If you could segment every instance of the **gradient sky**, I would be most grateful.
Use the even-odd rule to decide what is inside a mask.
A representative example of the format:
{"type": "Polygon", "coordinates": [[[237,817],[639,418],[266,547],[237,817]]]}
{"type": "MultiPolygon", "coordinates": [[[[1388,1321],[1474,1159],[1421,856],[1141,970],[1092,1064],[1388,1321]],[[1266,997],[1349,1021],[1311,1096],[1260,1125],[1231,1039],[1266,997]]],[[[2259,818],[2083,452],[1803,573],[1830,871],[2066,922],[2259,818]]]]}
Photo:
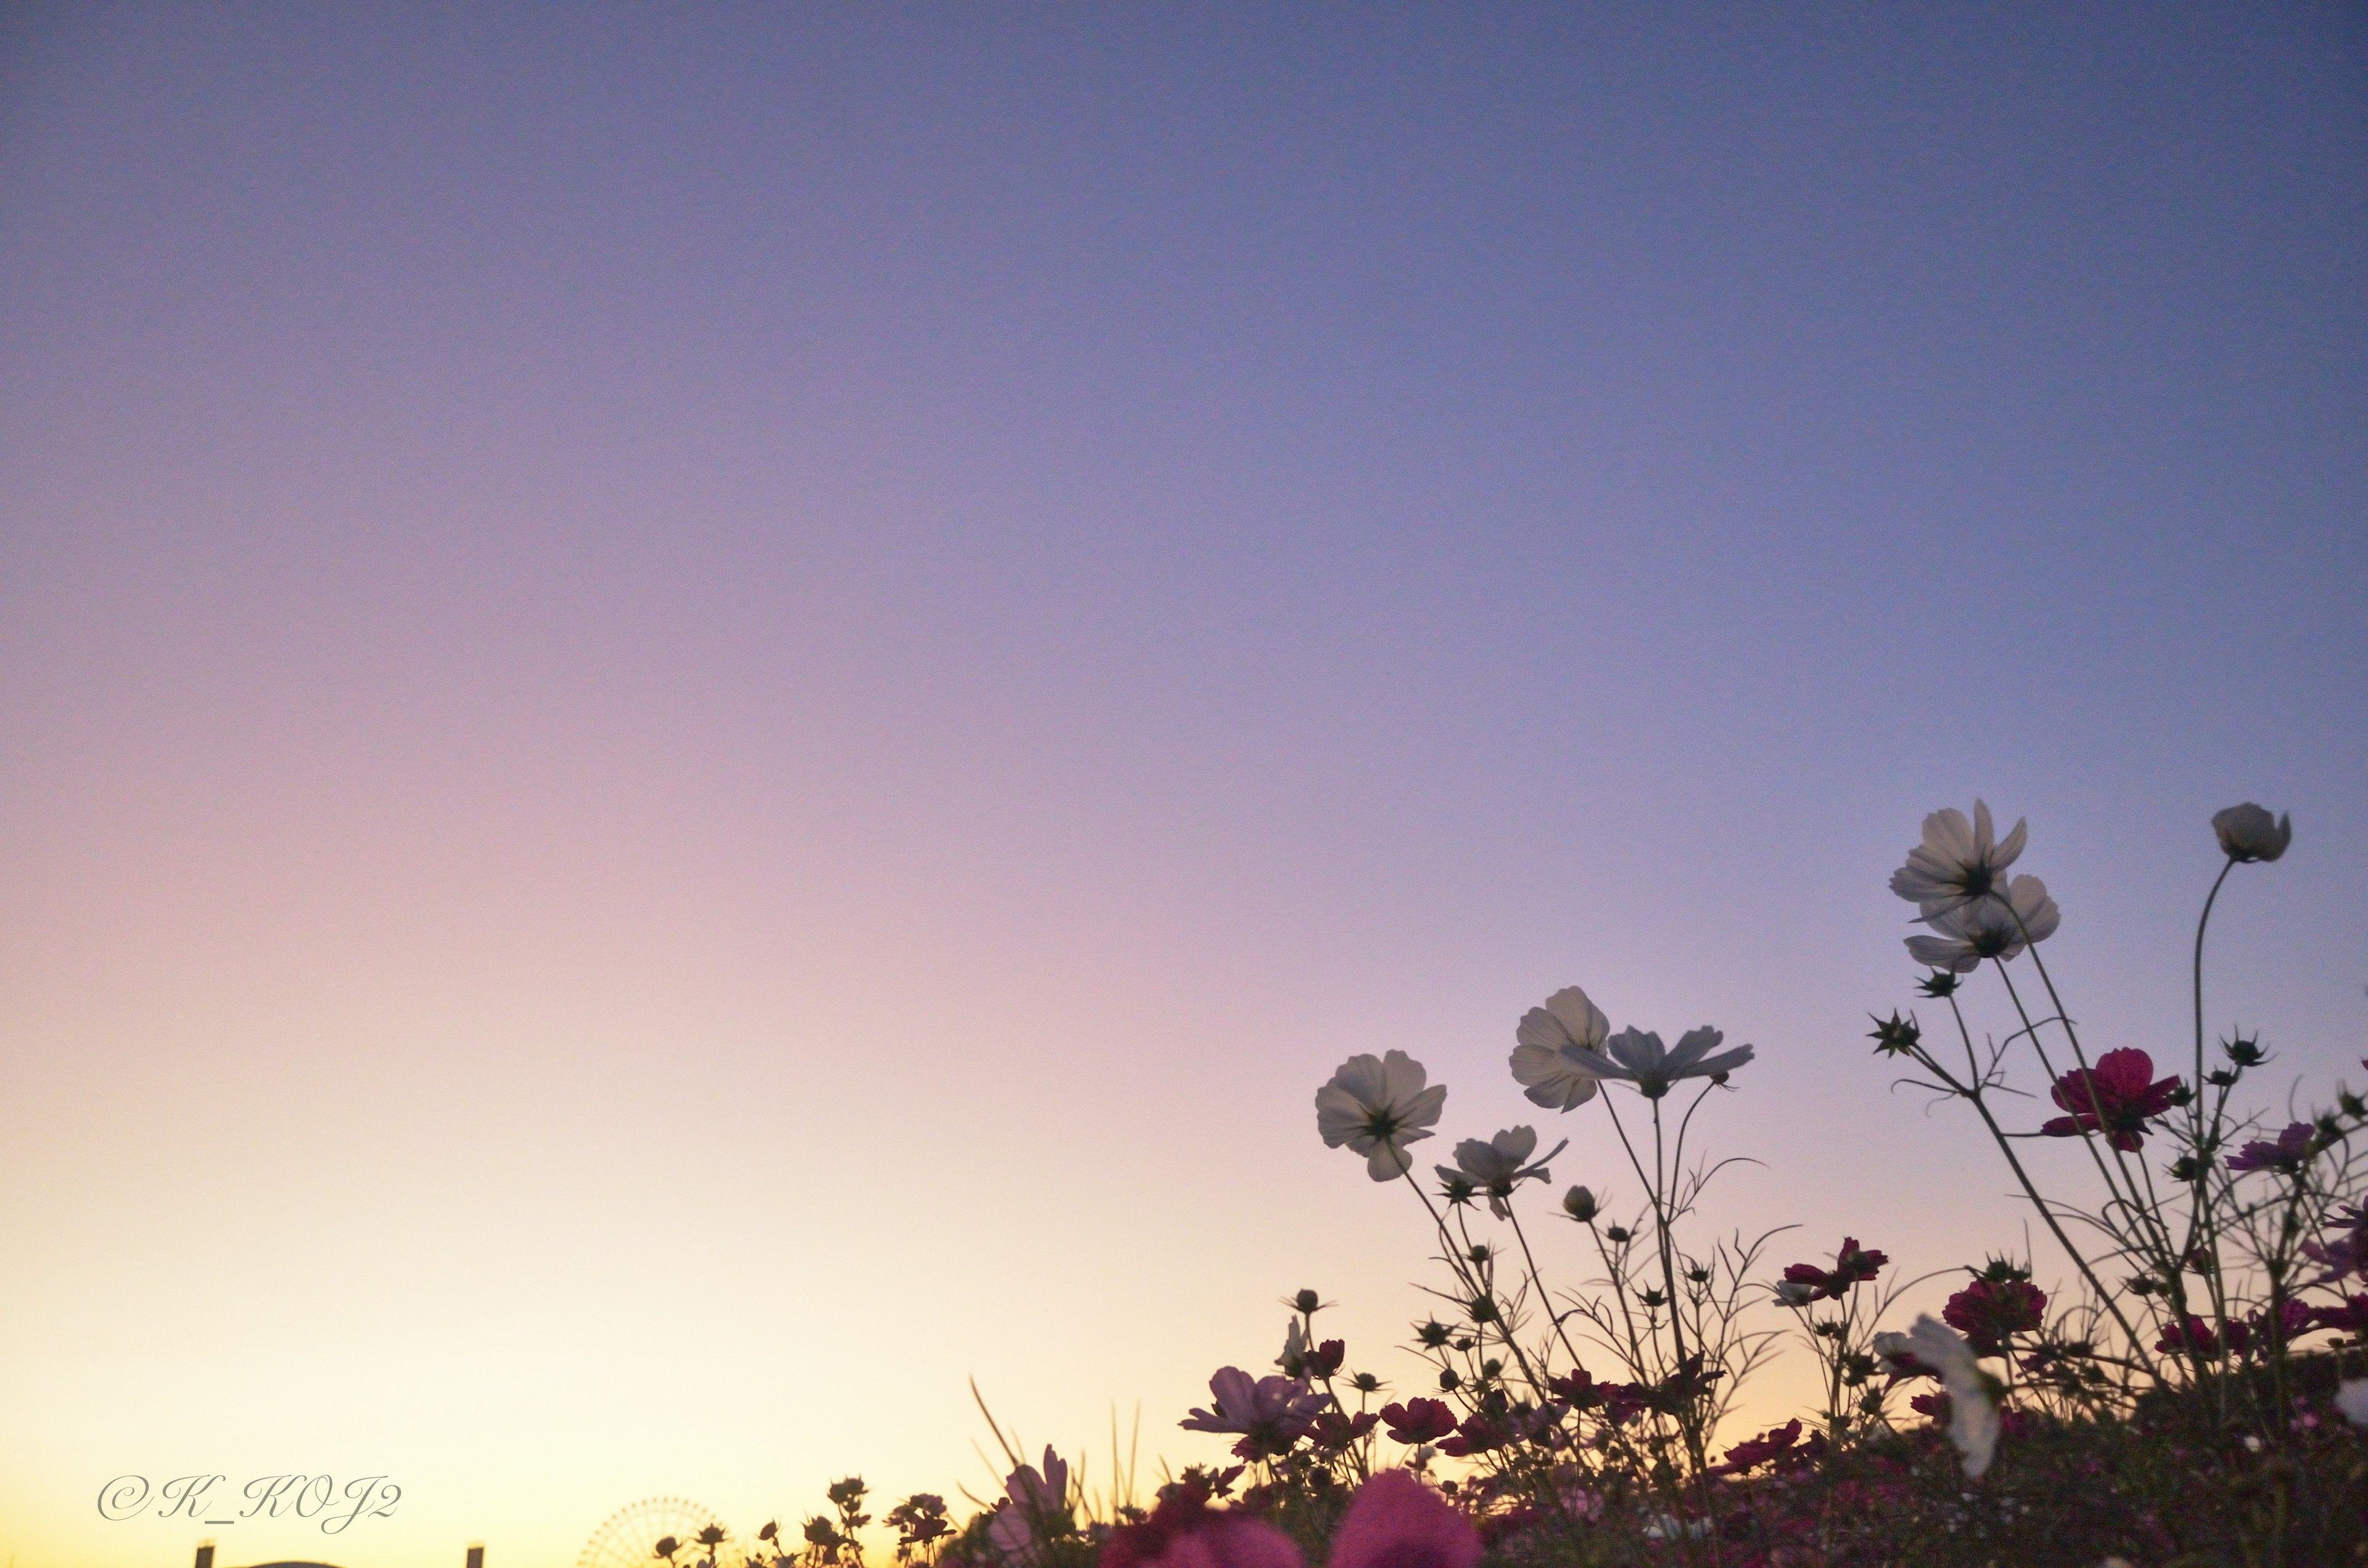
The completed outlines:
{"type": "Polygon", "coordinates": [[[1357,1364],[1415,1392],[1421,1212],[1315,1137],[1310,1095],[1349,1052],[1405,1048],[1452,1085],[1438,1150],[1515,1120],[1575,1141],[1554,1172],[1634,1199],[1600,1117],[1528,1108],[1503,1066],[1520,1012],[1576,982],[1625,1026],[1720,1026],[1760,1054],[1708,1116],[1718,1151],[1754,1157],[1713,1208],[1720,1228],[1802,1223],[1772,1267],[1857,1235],[1920,1273],[2022,1245],[2026,1223],[1970,1123],[1891,1090],[1864,1017],[1913,1000],[1889,875],[1929,810],[1987,798],[2065,909],[2050,958],[2093,1042],[2180,1050],[2190,923],[2217,864],[2208,815],[2247,798],[2294,813],[2294,849],[2223,896],[2210,1017],[2259,1028],[2280,1053],[2262,1106],[2325,1093],[2368,1042],[2368,28],[2357,7],[525,7],[16,6],[0,15],[0,1549],[23,1568],[305,1556],[374,1568],[565,1566],[609,1511],[654,1493],[699,1498],[744,1531],[859,1471],[885,1494],[990,1485],[966,1379],[1020,1432],[1110,1467],[1110,1424],[1142,1410],[1144,1469],[1217,1457],[1223,1441],[1173,1429],[1213,1368],[1273,1357],[1289,1290],[1319,1287],[1357,1364]],[[407,1498],[370,1536],[97,1518],[103,1481],[188,1472],[392,1474],[407,1498]]]}

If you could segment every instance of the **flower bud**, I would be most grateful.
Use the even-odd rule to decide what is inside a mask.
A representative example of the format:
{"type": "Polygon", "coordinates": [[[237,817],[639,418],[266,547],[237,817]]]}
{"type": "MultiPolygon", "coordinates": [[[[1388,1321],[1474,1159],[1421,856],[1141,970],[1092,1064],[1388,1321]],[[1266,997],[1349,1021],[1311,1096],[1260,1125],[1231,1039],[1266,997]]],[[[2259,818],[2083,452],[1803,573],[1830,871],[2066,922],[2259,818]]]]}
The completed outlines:
{"type": "Polygon", "coordinates": [[[1295,1293],[1289,1303],[1292,1310],[1304,1314],[1312,1314],[1321,1308],[1319,1293],[1313,1290],[1303,1289],[1295,1293]]]}
{"type": "Polygon", "coordinates": [[[1591,1222],[1600,1211],[1598,1200],[1588,1188],[1582,1186],[1573,1186],[1565,1194],[1562,1201],[1563,1210],[1573,1220],[1582,1223],[1591,1222]]]}
{"type": "Polygon", "coordinates": [[[2290,816],[2271,817],[2271,813],[2258,804],[2248,802],[2224,810],[2214,815],[2211,822],[2224,852],[2235,862],[2274,861],[2283,855],[2292,840],[2290,816]]]}

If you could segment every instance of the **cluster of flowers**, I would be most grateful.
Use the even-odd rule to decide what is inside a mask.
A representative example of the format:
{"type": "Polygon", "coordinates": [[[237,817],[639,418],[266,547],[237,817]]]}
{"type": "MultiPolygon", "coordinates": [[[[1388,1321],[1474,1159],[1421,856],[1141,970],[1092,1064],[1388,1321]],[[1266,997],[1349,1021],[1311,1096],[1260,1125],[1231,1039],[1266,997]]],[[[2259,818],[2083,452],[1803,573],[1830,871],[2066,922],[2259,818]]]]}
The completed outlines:
{"type": "MultiPolygon", "coordinates": [[[[1907,953],[1930,970],[1921,992],[1948,1005],[1965,1060],[1943,1059],[1912,1017],[1876,1020],[1876,1050],[1921,1068],[1920,1083],[1972,1106],[2082,1282],[2067,1306],[2034,1283],[2028,1264],[1991,1259],[1904,1333],[1880,1327],[1903,1290],[1888,1253],[1845,1235],[1829,1258],[1792,1263],[1771,1280],[1752,1272],[1758,1244],[1691,1255],[1676,1233],[1707,1179],[1683,1159],[1694,1111],[1757,1054],[1703,1026],[1676,1039],[1611,1022],[1581,987],[1563,987],[1518,1019],[1508,1067],[1529,1102],[1556,1114],[1600,1104],[1645,1198],[1634,1223],[1612,1223],[1589,1187],[1569,1187],[1559,1202],[1607,1270],[1595,1292],[1549,1292],[1520,1217],[1522,1199],[1571,1145],[1520,1125],[1463,1141],[1421,1177],[1413,1147],[1436,1135],[1447,1093],[1403,1050],[1350,1055],[1315,1095],[1318,1135],[1360,1158],[1372,1182],[1405,1184],[1422,1202],[1454,1281],[1440,1295],[1465,1321],[1416,1324],[1413,1346],[1437,1374],[1437,1393],[1383,1400],[1379,1379],[1348,1368],[1345,1342],[1316,1336],[1317,1293],[1297,1292],[1274,1374],[1223,1367],[1181,1427],[1231,1438],[1232,1467],[1188,1470],[1150,1508],[1082,1525],[1069,1469],[1053,1450],[1013,1468],[992,1507],[957,1531],[939,1497],[920,1494],[890,1512],[901,1561],[985,1568],[1299,1568],[1315,1547],[1328,1568],[1474,1568],[1485,1545],[1626,1517],[1658,1559],[1774,1565],[1816,1561],[1849,1506],[1873,1517],[1897,1506],[1917,1464],[1944,1466],[1953,1508],[2001,1452],[2071,1414],[2130,1413],[2146,1392],[2218,1399],[2206,1430],[2225,1435],[2239,1382],[2260,1412],[2257,1443],[2336,1442],[2328,1416],[2368,1426],[2368,1378],[2307,1395],[2281,1381],[2294,1340],[2326,1331],[2356,1363],[2368,1345],[2368,1213],[2340,1162],[2348,1133],[2368,1126],[2368,1103],[2343,1093],[2335,1110],[2260,1136],[2227,1112],[2229,1090],[2268,1057],[2250,1038],[2223,1041],[2226,1064],[2205,1069],[2199,926],[2196,1061],[2192,1075],[2160,1072],[2146,1050],[2086,1051],[2037,951],[2061,926],[2061,911],[2038,877],[2012,872],[2029,840],[2021,821],[2002,837],[1979,802],[1932,813],[1889,886],[1918,911],[1907,953]],[[1774,1335],[1739,1327],[1746,1306],[1789,1312],[1827,1369],[1826,1410],[1721,1447],[1712,1440],[1725,1404],[1774,1335]],[[2078,1140],[2110,1196],[2091,1213],[2041,1194],[2011,1140],[2078,1140]],[[2056,1114],[2015,1132],[1998,1119],[2009,1048],[2032,1051],[2056,1114]],[[2001,976],[2020,1025],[2002,1045],[1977,1046],[1959,991],[1987,963],[2001,976]],[[2141,1272],[2116,1291],[2071,1240],[2064,1220],[2082,1220],[2141,1272]],[[1873,1466],[1813,1506],[1788,1505],[1832,1465],[1859,1458],[1873,1466]],[[2147,1141],[2168,1135],[2180,1210],[2156,1194],[2147,1141]],[[2034,1015],[2006,965],[2027,958],[2053,1010],[2034,1015]],[[1597,1378],[1578,1351],[1583,1342],[1625,1374],[1597,1378]],[[1510,1230],[1507,1248],[1486,1239],[1483,1214],[1510,1230]],[[1689,1084],[1700,1093],[1664,1118],[1664,1103],[1689,1084]],[[2223,1250],[2250,1235],[2253,1252],[2232,1263],[2223,1250]]],[[[809,1521],[803,1555],[750,1561],[750,1568],[860,1568],[861,1482],[831,1489],[839,1516],[809,1521]]],[[[2248,803],[2212,820],[2228,869],[2283,856],[2292,824],[2248,803]]]]}

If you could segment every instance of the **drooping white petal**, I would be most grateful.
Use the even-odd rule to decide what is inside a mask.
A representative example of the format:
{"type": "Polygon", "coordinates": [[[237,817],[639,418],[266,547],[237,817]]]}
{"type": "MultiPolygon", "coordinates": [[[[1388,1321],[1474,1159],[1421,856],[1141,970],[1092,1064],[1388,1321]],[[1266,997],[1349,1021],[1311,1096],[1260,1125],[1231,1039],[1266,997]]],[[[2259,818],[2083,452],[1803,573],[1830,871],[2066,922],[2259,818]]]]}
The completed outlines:
{"type": "Polygon", "coordinates": [[[1998,1413],[1971,1346],[1949,1325],[1928,1315],[1921,1315],[1909,1334],[1886,1333],[1876,1335],[1873,1346],[1882,1356],[1911,1355],[1939,1374],[1951,1401],[1950,1439],[1963,1456],[1964,1471],[1969,1479],[1978,1479],[1991,1465],[2000,1428],[1998,1413]]]}

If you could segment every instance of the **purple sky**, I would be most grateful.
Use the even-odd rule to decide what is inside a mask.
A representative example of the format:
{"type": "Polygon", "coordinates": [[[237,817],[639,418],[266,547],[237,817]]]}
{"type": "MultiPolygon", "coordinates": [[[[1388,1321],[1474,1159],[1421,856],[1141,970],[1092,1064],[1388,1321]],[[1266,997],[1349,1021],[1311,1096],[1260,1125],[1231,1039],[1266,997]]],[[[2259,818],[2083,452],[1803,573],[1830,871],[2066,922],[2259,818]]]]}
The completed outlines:
{"type": "MultiPolygon", "coordinates": [[[[1867,1056],[1864,1015],[1910,1001],[1904,906],[1883,885],[1928,810],[1987,798],[2066,910],[2050,956],[2095,1039],[2175,1050],[2213,810],[2248,798],[2295,814],[2294,851],[2224,897],[2214,1021],[2261,1028],[2308,1099],[2368,1048],[2368,23],[2320,7],[1541,9],[18,7],[0,13],[0,1017],[6,1042],[0,1334],[44,1352],[1,1367],[0,1544],[24,1565],[167,1561],[199,1531],[92,1519],[100,1481],[157,1468],[388,1470],[416,1502],[370,1550],[426,1565],[482,1537],[502,1562],[565,1562],[609,1508],[678,1491],[747,1526],[858,1469],[885,1490],[981,1488],[964,1377],[1035,1439],[1101,1448],[1112,1402],[1179,1464],[1221,1447],[1171,1428],[1215,1365],[1264,1363],[1298,1285],[1338,1298],[1355,1363],[1403,1380],[1420,1211],[1315,1142],[1308,1096],[1349,1052],[1406,1048],[1453,1086],[1440,1142],[1539,1117],[1504,1074],[1514,1018],[1564,983],[1667,1035],[1708,1020],[1761,1051],[1716,1124],[1720,1149],[1761,1159],[1719,1224],[1804,1223],[1804,1256],[1851,1232],[1921,1272],[2022,1244],[1995,1158],[1867,1056]]],[[[1623,1189],[1602,1126],[1582,1112],[1555,1176],[1623,1189]]],[[[222,1531],[228,1561],[322,1542],[222,1531]]]]}

